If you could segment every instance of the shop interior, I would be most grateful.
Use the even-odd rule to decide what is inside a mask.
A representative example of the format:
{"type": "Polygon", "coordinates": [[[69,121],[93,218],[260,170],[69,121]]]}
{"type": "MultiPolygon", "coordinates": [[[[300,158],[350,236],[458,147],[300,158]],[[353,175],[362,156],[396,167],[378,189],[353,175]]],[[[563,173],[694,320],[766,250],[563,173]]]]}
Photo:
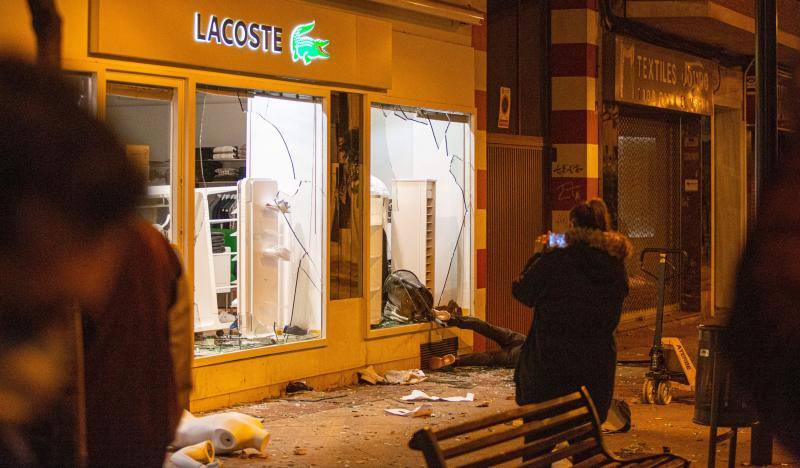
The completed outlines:
{"type": "Polygon", "coordinates": [[[171,169],[174,151],[173,130],[173,115],[174,89],[110,82],[107,85],[106,114],[107,122],[116,132],[124,144],[127,155],[144,172],[147,182],[147,193],[139,208],[140,214],[169,239],[173,239],[171,221],[171,169]]]}
{"type": "Polygon", "coordinates": [[[195,193],[195,330],[196,356],[208,356],[317,338],[321,337],[324,302],[325,192],[324,132],[321,99],[308,96],[202,87],[196,94],[195,193]]]}
{"type": "Polygon", "coordinates": [[[472,180],[473,166],[470,142],[471,132],[467,115],[416,108],[376,104],[371,107],[371,151],[369,261],[369,318],[371,328],[387,328],[429,321],[431,316],[419,304],[432,299],[433,306],[445,306],[452,301],[467,310],[471,309],[471,242],[472,180]]]}
{"type": "MultiPolygon", "coordinates": [[[[322,336],[324,220],[325,182],[321,100],[313,97],[208,88],[197,92],[196,168],[194,254],[196,356],[203,356],[315,338],[322,336]]],[[[106,118],[125,144],[126,151],[148,177],[148,192],[140,208],[141,215],[171,239],[172,164],[174,151],[174,93],[173,89],[109,82],[106,118]]]]}

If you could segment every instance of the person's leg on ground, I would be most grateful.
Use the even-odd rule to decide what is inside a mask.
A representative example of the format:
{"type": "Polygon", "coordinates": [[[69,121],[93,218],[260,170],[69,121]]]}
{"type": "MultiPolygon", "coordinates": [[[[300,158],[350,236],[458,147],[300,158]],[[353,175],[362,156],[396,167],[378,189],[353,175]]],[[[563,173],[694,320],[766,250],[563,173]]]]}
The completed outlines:
{"type": "Polygon", "coordinates": [[[512,330],[496,326],[477,318],[471,317],[464,317],[456,321],[456,326],[463,329],[468,329],[480,334],[496,342],[500,347],[505,349],[515,345],[520,345],[525,341],[526,336],[512,330]]]}

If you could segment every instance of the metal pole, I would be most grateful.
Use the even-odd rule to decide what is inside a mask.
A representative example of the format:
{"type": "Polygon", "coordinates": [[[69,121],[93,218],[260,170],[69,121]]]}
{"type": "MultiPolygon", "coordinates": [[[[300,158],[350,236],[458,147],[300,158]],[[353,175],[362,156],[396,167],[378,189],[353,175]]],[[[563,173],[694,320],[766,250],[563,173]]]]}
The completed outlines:
{"type": "MultiPolygon", "coordinates": [[[[776,0],[755,0],[756,10],[756,66],[757,88],[756,123],[756,185],[757,215],[764,187],[774,173],[777,156],[777,45],[777,19],[776,0]]],[[[769,465],[772,461],[772,434],[765,430],[761,424],[757,424],[752,427],[751,446],[751,465],[769,465]]]]}
{"type": "Polygon", "coordinates": [[[776,0],[756,0],[756,67],[757,89],[756,120],[756,191],[759,202],[765,185],[769,181],[774,169],[774,164],[777,154],[777,46],[776,36],[777,30],[776,0]]]}

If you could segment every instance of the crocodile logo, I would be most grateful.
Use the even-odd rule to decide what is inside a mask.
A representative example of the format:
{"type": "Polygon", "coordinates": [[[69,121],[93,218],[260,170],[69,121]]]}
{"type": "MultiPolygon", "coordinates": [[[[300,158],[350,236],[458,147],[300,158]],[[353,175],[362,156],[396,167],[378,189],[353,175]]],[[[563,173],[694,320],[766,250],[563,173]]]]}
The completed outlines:
{"type": "Polygon", "coordinates": [[[328,59],[330,56],[326,48],[330,44],[330,40],[318,39],[307,36],[315,27],[315,21],[296,26],[291,33],[290,42],[290,46],[292,53],[292,58],[293,62],[303,61],[304,65],[309,65],[313,60],[322,59],[328,59]]]}

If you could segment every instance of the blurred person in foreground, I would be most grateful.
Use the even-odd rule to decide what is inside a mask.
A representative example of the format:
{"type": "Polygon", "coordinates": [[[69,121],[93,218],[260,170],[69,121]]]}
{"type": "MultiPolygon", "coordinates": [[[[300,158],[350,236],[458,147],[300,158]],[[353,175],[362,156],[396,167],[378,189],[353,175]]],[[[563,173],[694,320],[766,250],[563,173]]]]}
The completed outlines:
{"type": "Polygon", "coordinates": [[[620,319],[622,304],[628,293],[628,281],[624,261],[632,252],[631,244],[625,236],[611,230],[607,207],[601,199],[577,204],[570,212],[571,228],[565,233],[566,247],[549,248],[547,235],[538,237],[533,256],[512,286],[512,293],[517,300],[535,310],[531,328],[522,347],[515,373],[516,401],[521,405],[540,402],[568,394],[586,385],[595,403],[601,421],[605,420],[612,402],[616,363],[616,348],[614,333],[620,319]]]}
{"type": "MultiPolygon", "coordinates": [[[[769,184],[764,186],[755,231],[749,235],[748,243],[740,263],[737,280],[735,306],[729,325],[729,338],[725,341],[737,382],[747,391],[751,405],[756,409],[760,421],[796,456],[800,456],[800,350],[800,223],[800,208],[794,206],[800,181],[800,141],[795,133],[789,141],[788,149],[775,169],[769,184]]],[[[799,95],[796,83],[792,93],[796,99],[799,95]]],[[[798,122],[796,109],[793,122],[798,122]]]]}
{"type": "Polygon", "coordinates": [[[89,462],[93,466],[160,466],[183,407],[188,404],[191,329],[189,313],[177,314],[179,307],[188,308],[180,295],[184,289],[179,261],[164,239],[134,214],[144,180],[108,129],[77,105],[78,94],[57,75],[11,59],[0,59],[0,192],[3,197],[0,212],[8,224],[0,233],[0,346],[0,446],[4,451],[0,466],[68,466],[78,462],[80,417],[76,395],[63,396],[65,388],[75,394],[76,346],[76,311],[81,310],[84,321],[86,416],[89,462]],[[113,464],[108,451],[115,450],[113,464]]]}
{"type": "Polygon", "coordinates": [[[57,76],[12,59],[0,57],[0,215],[6,224],[0,233],[0,445],[5,449],[2,462],[19,466],[38,464],[71,464],[73,460],[37,460],[37,452],[48,450],[57,457],[75,451],[77,423],[76,400],[65,402],[62,392],[71,386],[74,392],[77,350],[75,340],[77,303],[97,307],[108,299],[112,279],[118,270],[120,251],[117,240],[126,230],[126,220],[133,214],[142,183],[111,134],[93,118],[77,106],[77,94],[57,76]],[[58,450],[59,445],[73,445],[65,451],[58,450]]]}
{"type": "Polygon", "coordinates": [[[189,408],[189,393],[191,389],[192,335],[192,302],[188,294],[188,286],[176,253],[160,233],[142,220],[130,221],[121,249],[121,267],[112,286],[109,301],[102,307],[84,307],[84,336],[86,380],[86,414],[89,466],[96,467],[116,466],[159,467],[163,464],[167,445],[172,441],[183,411],[189,408]]]}

